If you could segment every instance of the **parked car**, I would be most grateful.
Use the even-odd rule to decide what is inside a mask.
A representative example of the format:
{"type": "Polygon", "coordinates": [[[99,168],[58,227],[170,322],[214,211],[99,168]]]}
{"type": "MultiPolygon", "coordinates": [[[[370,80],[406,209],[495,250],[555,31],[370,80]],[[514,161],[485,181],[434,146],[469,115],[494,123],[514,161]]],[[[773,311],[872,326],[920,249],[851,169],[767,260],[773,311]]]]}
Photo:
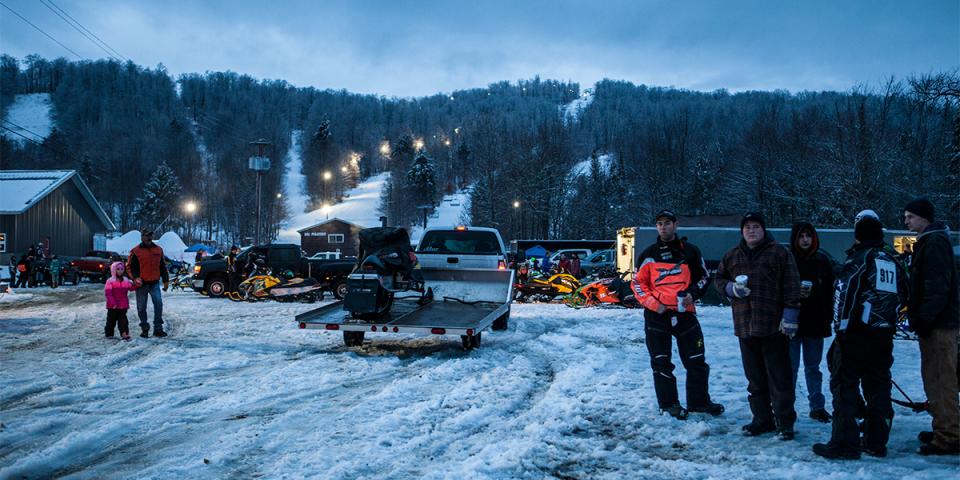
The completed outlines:
{"type": "Polygon", "coordinates": [[[613,249],[608,249],[595,252],[585,258],[581,257],[581,273],[584,275],[589,275],[594,271],[603,268],[615,268],[615,253],[613,249]]]}
{"type": "Polygon", "coordinates": [[[69,266],[73,268],[78,276],[78,279],[85,277],[92,281],[101,282],[105,282],[110,275],[110,264],[116,261],[123,261],[123,257],[117,252],[97,250],[93,250],[88,252],[83,257],[77,258],[69,262],[69,266]]]}
{"type": "Polygon", "coordinates": [[[565,254],[569,257],[573,254],[577,254],[578,258],[581,259],[581,270],[583,267],[582,261],[586,258],[592,253],[592,249],[580,248],[575,249],[564,249],[558,250],[551,255],[550,260],[553,265],[557,264],[560,260],[561,255],[565,254]]]}
{"type": "MultiPolygon", "coordinates": [[[[355,266],[355,259],[326,260],[312,259],[303,256],[300,246],[292,244],[266,244],[242,250],[237,257],[237,264],[241,269],[245,266],[250,255],[256,255],[264,259],[268,270],[278,273],[290,270],[296,276],[315,279],[321,283],[324,290],[332,292],[339,299],[346,292],[346,279],[355,266]]],[[[192,285],[194,290],[212,297],[222,297],[227,292],[229,284],[225,258],[202,261],[195,265],[192,280],[192,285]]]]}

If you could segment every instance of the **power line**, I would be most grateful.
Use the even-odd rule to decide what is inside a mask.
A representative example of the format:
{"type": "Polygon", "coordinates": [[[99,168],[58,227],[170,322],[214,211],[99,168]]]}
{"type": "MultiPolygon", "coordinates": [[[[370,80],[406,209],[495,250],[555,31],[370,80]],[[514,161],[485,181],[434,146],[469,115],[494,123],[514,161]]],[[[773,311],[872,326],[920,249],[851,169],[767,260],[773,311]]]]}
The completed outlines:
{"type": "Polygon", "coordinates": [[[28,24],[40,32],[65,49],[72,53],[76,56],[82,60],[85,57],[83,57],[65,45],[37,26],[15,11],[7,5],[0,0],[0,5],[1,5],[21,19],[28,24]]]}
{"type": "MultiPolygon", "coordinates": [[[[40,139],[44,139],[44,136],[38,134],[28,129],[8,120],[4,119],[3,121],[13,126],[31,134],[40,139]]],[[[26,138],[28,137],[23,137],[26,138]]]]}
{"type": "Polygon", "coordinates": [[[4,128],[3,129],[8,131],[11,133],[21,137],[28,141],[40,146],[44,146],[45,145],[41,143],[20,133],[17,131],[5,126],[0,125],[0,128],[4,128]]]}
{"type": "Polygon", "coordinates": [[[93,43],[107,54],[107,56],[114,60],[120,61],[120,59],[114,56],[107,50],[102,46],[91,38],[89,35],[72,23],[63,15],[42,0],[40,0],[42,4],[67,23],[71,27],[93,43]]]}
{"type": "Polygon", "coordinates": [[[63,19],[69,24],[76,29],[79,27],[78,31],[93,42],[110,56],[118,59],[129,60],[118,52],[110,45],[84,26],[77,20],[51,0],[41,0],[42,3],[63,19]],[[65,15],[67,18],[62,17],[65,15]],[[70,21],[67,21],[68,17],[70,21]]]}

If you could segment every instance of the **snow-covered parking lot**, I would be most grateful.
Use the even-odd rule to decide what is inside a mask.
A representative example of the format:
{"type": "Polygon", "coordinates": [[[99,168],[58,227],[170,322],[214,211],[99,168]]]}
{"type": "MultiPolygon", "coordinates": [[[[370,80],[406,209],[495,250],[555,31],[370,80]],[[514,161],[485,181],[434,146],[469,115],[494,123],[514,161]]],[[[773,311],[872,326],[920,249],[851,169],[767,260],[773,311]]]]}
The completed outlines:
{"type": "MultiPolygon", "coordinates": [[[[798,386],[798,435],[795,442],[782,442],[772,437],[744,438],[739,426],[749,421],[744,378],[728,308],[701,308],[714,399],[726,405],[728,411],[720,418],[693,415],[685,423],[658,414],[639,312],[626,310],[574,310],[561,305],[515,305],[508,332],[484,332],[482,348],[471,352],[462,351],[459,338],[369,335],[362,349],[346,349],[338,332],[297,330],[292,316],[315,306],[277,303],[242,304],[181,292],[165,294],[168,339],[105,340],[101,334],[105,316],[98,286],[86,284],[0,300],[0,478],[534,478],[914,478],[919,479],[958,478],[957,458],[927,458],[916,455],[916,432],[929,428],[929,417],[897,407],[888,458],[834,463],[812,455],[810,445],[827,440],[830,427],[808,420],[805,386],[798,386]]],[[[922,399],[917,344],[898,340],[893,378],[911,395],[922,399]]],[[[131,311],[131,326],[136,336],[136,313],[131,311]]]]}

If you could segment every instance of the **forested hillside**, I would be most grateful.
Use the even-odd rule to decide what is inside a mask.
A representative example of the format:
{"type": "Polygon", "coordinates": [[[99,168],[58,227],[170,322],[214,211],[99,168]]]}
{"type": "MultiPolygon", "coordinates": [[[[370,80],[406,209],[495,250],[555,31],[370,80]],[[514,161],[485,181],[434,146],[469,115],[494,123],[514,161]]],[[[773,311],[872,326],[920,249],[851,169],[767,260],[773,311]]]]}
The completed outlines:
{"type": "Polygon", "coordinates": [[[247,158],[255,153],[249,142],[266,139],[273,167],[264,178],[265,233],[270,232],[285,212],[279,198],[282,165],[293,131],[302,130],[304,172],[313,206],[336,200],[360,179],[381,171],[392,172],[380,206],[395,224],[415,222],[418,206],[436,203],[443,193],[470,187],[473,224],[498,226],[507,237],[610,238],[617,227],[648,223],[652,211],[668,206],[684,214],[723,214],[755,209],[764,212],[772,226],[803,218],[824,226],[848,226],[853,214],[866,207],[877,210],[888,225],[898,224],[899,208],[915,195],[927,195],[956,228],[960,194],[960,75],[951,72],[889,82],[874,88],[856,87],[847,92],[698,92],[604,80],[592,87],[593,98],[578,116],[564,118],[565,106],[581,96],[581,85],[538,78],[421,98],[390,98],[293,86],[281,80],[258,80],[230,71],[170,77],[161,64],[153,69],[116,61],[72,62],[31,56],[20,60],[5,55],[0,58],[0,106],[7,108],[16,93],[51,93],[55,129],[42,143],[0,137],[0,169],[77,168],[123,230],[147,224],[194,225],[198,236],[230,243],[252,236],[255,224],[255,175],[247,169],[247,158]],[[167,165],[180,187],[145,191],[150,177],[167,165]],[[179,211],[187,198],[202,205],[194,217],[179,211]],[[583,175],[571,175],[573,164],[595,157],[583,175]],[[143,198],[168,208],[140,208],[143,198]]]}

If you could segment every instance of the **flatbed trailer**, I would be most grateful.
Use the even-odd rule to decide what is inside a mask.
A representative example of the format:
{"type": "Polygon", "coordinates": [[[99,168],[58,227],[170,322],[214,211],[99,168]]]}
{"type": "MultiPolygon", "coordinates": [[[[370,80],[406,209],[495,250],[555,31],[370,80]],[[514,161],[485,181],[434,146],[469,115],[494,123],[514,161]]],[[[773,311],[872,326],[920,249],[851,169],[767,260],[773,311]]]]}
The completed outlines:
{"type": "Polygon", "coordinates": [[[354,319],[340,301],[297,315],[295,319],[300,329],[313,329],[343,331],[344,343],[348,346],[361,346],[366,333],[389,333],[435,335],[459,335],[465,350],[480,347],[482,331],[488,328],[505,329],[509,318],[513,289],[514,272],[510,270],[466,269],[422,269],[425,285],[433,290],[433,301],[424,305],[418,304],[419,295],[397,294],[389,311],[376,319],[354,319]]]}

